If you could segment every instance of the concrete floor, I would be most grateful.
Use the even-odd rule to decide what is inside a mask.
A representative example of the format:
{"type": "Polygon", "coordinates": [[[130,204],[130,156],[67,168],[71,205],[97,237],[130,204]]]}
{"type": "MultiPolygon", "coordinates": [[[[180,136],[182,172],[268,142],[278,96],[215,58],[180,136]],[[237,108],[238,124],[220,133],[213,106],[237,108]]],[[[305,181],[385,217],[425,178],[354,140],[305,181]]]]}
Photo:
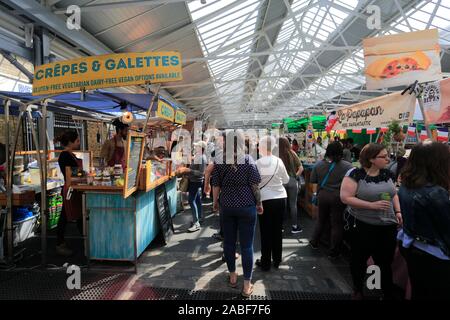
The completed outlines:
{"type": "MultiPolygon", "coordinates": [[[[120,297],[120,299],[130,299],[145,287],[181,288],[191,290],[226,291],[230,292],[241,290],[243,282],[241,259],[237,259],[237,271],[240,276],[238,282],[238,290],[227,287],[227,266],[221,259],[222,251],[221,243],[211,236],[219,229],[219,216],[211,213],[211,204],[204,203],[205,220],[200,231],[192,233],[187,232],[192,220],[190,209],[180,213],[174,218],[174,225],[175,231],[167,245],[158,247],[153,245],[139,258],[138,271],[120,297]]],[[[286,226],[283,239],[283,260],[278,270],[273,269],[268,272],[263,272],[256,267],[253,275],[254,289],[254,295],[267,296],[269,291],[297,291],[330,294],[351,294],[351,285],[348,264],[344,257],[333,260],[327,258],[325,249],[314,250],[307,244],[314,227],[314,221],[308,216],[300,215],[300,222],[304,230],[301,234],[291,235],[289,226],[286,226]]],[[[259,225],[257,231],[255,241],[255,259],[260,258],[260,248],[259,225]]]]}
{"type": "MultiPolygon", "coordinates": [[[[11,271],[11,274],[0,273],[4,280],[5,293],[0,290],[0,297],[34,298],[34,295],[24,295],[33,286],[37,288],[48,286],[47,297],[51,299],[71,299],[75,298],[86,299],[150,299],[163,291],[167,293],[161,295],[167,298],[171,289],[181,289],[185,292],[206,292],[216,299],[227,299],[231,296],[238,297],[243,284],[241,259],[237,259],[237,269],[239,276],[237,289],[230,288],[227,284],[228,271],[226,265],[222,260],[222,244],[211,236],[219,230],[219,216],[211,213],[211,203],[205,202],[204,207],[205,220],[200,231],[192,233],[187,232],[192,219],[189,206],[173,218],[175,232],[166,246],[154,241],[139,259],[136,274],[131,263],[92,262],[89,269],[82,268],[87,285],[79,292],[68,292],[65,288],[66,270],[61,266],[66,262],[84,267],[86,262],[83,256],[82,242],[74,225],[69,226],[67,241],[71,248],[75,249],[76,254],[68,258],[56,256],[54,249],[55,236],[50,233],[49,242],[48,263],[56,268],[52,270],[38,268],[40,263],[40,238],[31,239],[26,245],[24,256],[11,271]],[[52,280],[61,289],[53,289],[49,284],[52,280]],[[91,283],[102,283],[101,289],[91,283]]],[[[316,223],[308,216],[300,212],[299,219],[304,231],[296,235],[290,234],[290,226],[286,224],[283,239],[283,260],[278,270],[264,272],[255,267],[253,275],[254,289],[252,299],[297,299],[304,297],[320,297],[326,299],[331,296],[340,299],[349,298],[351,293],[351,281],[347,259],[343,257],[333,260],[327,259],[327,251],[324,247],[314,250],[307,244],[316,223]]],[[[260,242],[259,227],[258,225],[254,244],[255,252],[254,259],[260,258],[260,242]]],[[[42,295],[40,288],[36,293],[37,298],[42,295]]]]}

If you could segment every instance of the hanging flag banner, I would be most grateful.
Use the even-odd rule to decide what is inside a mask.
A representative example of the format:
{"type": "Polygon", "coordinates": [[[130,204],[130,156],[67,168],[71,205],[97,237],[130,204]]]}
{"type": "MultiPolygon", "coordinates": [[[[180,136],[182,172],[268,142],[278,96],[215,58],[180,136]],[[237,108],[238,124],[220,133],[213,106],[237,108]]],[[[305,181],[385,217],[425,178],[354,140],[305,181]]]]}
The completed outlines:
{"type": "Polygon", "coordinates": [[[429,124],[450,123],[450,78],[429,84],[424,87],[423,96],[423,102],[425,115],[428,123],[429,124]]]}
{"type": "Polygon", "coordinates": [[[184,125],[186,124],[186,115],[183,111],[179,110],[176,110],[175,117],[175,123],[181,124],[184,125]]]}
{"type": "Polygon", "coordinates": [[[401,125],[409,124],[412,120],[415,108],[416,98],[414,95],[407,94],[403,95],[399,92],[379,97],[336,110],[338,119],[334,127],[334,130],[350,129],[373,128],[387,127],[393,120],[398,120],[401,125]]]}
{"type": "Polygon", "coordinates": [[[428,139],[428,135],[426,130],[421,130],[420,137],[421,140],[425,140],[428,139]]]}
{"type": "Polygon", "coordinates": [[[449,133],[447,128],[438,128],[437,131],[437,141],[444,142],[448,141],[449,139],[449,133]]]}
{"type": "Polygon", "coordinates": [[[407,134],[410,136],[415,137],[416,135],[416,129],[414,125],[410,125],[412,126],[408,126],[407,134]]]}
{"type": "Polygon", "coordinates": [[[143,53],[127,53],[93,56],[63,61],[42,65],[35,68],[32,92],[33,95],[41,95],[77,91],[83,89],[90,89],[105,88],[143,84],[148,82],[153,83],[168,82],[182,80],[182,72],[181,55],[177,52],[145,52],[143,53]]]}
{"type": "Polygon", "coordinates": [[[314,143],[314,132],[313,127],[311,123],[312,122],[309,122],[307,127],[306,134],[306,142],[310,144],[314,143]]]}
{"type": "Polygon", "coordinates": [[[410,84],[416,80],[423,82],[436,81],[442,79],[440,56],[439,35],[436,29],[413,32],[363,39],[365,67],[366,85],[368,90],[393,87],[410,84]]]}
{"type": "Polygon", "coordinates": [[[333,128],[337,120],[336,112],[334,111],[329,115],[328,115],[325,129],[327,133],[331,133],[330,132],[333,128]]]}
{"type": "Polygon", "coordinates": [[[158,107],[156,112],[156,116],[160,117],[160,118],[168,120],[173,122],[174,120],[175,115],[175,111],[172,106],[165,102],[160,99],[158,101],[158,107]]]}
{"type": "Polygon", "coordinates": [[[376,128],[367,128],[366,130],[366,134],[375,134],[376,132],[376,128]]]}

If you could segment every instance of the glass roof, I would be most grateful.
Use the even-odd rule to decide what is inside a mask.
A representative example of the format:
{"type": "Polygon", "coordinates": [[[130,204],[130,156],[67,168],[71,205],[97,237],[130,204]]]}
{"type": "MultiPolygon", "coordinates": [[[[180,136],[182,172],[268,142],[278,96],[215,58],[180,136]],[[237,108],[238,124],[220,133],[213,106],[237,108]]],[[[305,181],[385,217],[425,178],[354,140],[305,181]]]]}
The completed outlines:
{"type": "Polygon", "coordinates": [[[214,81],[221,103],[232,106],[238,106],[241,98],[244,92],[245,79],[249,65],[251,60],[249,56],[244,56],[249,54],[256,39],[255,31],[259,9],[263,2],[258,0],[243,1],[237,0],[222,0],[220,1],[210,1],[207,5],[203,5],[198,1],[193,1],[189,3],[189,7],[203,51],[205,56],[213,55],[218,56],[235,55],[243,55],[243,59],[238,59],[234,58],[213,60],[208,63],[210,73],[214,81]],[[243,79],[239,81],[228,82],[220,84],[223,81],[229,81],[236,79],[243,79]]]}
{"type": "MultiPolygon", "coordinates": [[[[327,70],[327,73],[320,77],[312,83],[304,90],[278,107],[289,109],[293,113],[327,102],[331,105],[337,106],[344,101],[349,101],[354,103],[364,99],[364,90],[365,79],[363,75],[364,63],[363,52],[361,48],[350,52],[344,60],[337,63],[327,70]],[[330,100],[335,97],[339,97],[336,103],[330,100]]],[[[440,38],[439,42],[444,48],[448,48],[450,41],[450,21],[441,17],[450,14],[450,1],[439,1],[425,1],[415,8],[408,11],[402,16],[397,19],[379,34],[384,35],[427,29],[438,28],[440,38]]],[[[284,78],[279,80],[271,80],[273,83],[277,81],[282,85],[274,88],[279,89],[290,80],[284,78]]],[[[287,114],[277,112],[272,114],[273,119],[280,119],[287,114]]],[[[260,82],[261,89],[267,89],[267,85],[263,86],[260,82]]],[[[389,92],[386,89],[379,92],[389,92]]]]}
{"type": "MultiPolygon", "coordinates": [[[[395,34],[401,32],[406,32],[422,30],[431,28],[439,28],[440,44],[446,46],[450,41],[450,21],[442,18],[445,14],[450,15],[450,1],[443,1],[435,0],[433,1],[426,1],[414,9],[412,9],[396,20],[387,28],[379,33],[383,35],[395,34]]],[[[364,68],[364,60],[362,48],[351,53],[345,60],[334,65],[329,71],[330,74],[337,74],[332,76],[325,75],[317,80],[306,89],[309,90],[317,90],[317,86],[323,86],[327,89],[319,95],[317,92],[317,104],[326,102],[330,99],[339,95],[363,86],[365,83],[365,78],[362,73],[364,68]],[[352,74],[356,74],[348,76],[345,74],[352,74]]],[[[291,102],[298,100],[298,98],[307,98],[309,93],[302,92],[296,99],[291,100],[291,102]]],[[[357,95],[364,94],[364,90],[358,90],[357,95]]],[[[357,97],[352,99],[356,102],[358,101],[357,97]]],[[[340,100],[344,99],[341,95],[340,100]]]]}

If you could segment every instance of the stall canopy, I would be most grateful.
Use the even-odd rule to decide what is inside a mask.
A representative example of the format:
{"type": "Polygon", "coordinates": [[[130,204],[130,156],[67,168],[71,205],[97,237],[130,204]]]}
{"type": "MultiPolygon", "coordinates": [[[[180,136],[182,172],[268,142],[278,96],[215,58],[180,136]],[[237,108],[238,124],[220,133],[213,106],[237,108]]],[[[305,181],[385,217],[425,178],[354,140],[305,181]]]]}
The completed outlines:
{"type": "MultiPolygon", "coordinates": [[[[88,92],[84,94],[83,99],[81,93],[72,93],[59,95],[50,97],[48,107],[49,111],[65,113],[92,118],[110,118],[123,112],[121,108],[126,106],[127,110],[135,114],[137,119],[144,117],[153,97],[152,93],[150,94],[111,93],[102,90],[98,90],[93,92],[88,92]]],[[[31,101],[45,98],[45,96],[33,96],[29,93],[7,92],[0,92],[0,101],[2,101],[1,96],[5,96],[14,99],[19,100],[26,103],[31,101]]],[[[12,99],[12,114],[17,114],[17,105],[12,99]]],[[[156,111],[156,102],[151,109],[156,111]]],[[[176,110],[178,106],[170,105],[176,110]]],[[[0,112],[4,113],[2,106],[0,112]]]]}
{"type": "Polygon", "coordinates": [[[287,118],[283,119],[283,120],[285,127],[287,127],[289,132],[296,132],[305,131],[307,127],[309,122],[311,122],[315,130],[323,130],[325,129],[326,121],[326,116],[322,115],[313,115],[313,116],[300,119],[296,120],[291,118],[287,118]]]}

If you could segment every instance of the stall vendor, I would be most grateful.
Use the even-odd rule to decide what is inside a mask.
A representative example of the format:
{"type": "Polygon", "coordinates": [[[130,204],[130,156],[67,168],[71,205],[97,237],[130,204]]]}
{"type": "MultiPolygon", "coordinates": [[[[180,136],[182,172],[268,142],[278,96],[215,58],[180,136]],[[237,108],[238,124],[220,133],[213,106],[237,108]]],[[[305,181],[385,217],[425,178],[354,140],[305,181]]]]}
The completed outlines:
{"type": "Polygon", "coordinates": [[[116,127],[116,133],[112,139],[106,141],[102,147],[101,156],[104,160],[106,165],[113,167],[118,164],[120,164],[125,168],[125,140],[126,142],[129,126],[129,125],[122,122],[118,119],[115,119],[112,124],[116,127]]]}
{"type": "Polygon", "coordinates": [[[81,205],[82,201],[81,194],[75,191],[71,192],[71,196],[68,197],[70,187],[67,183],[66,171],[66,167],[75,168],[78,170],[82,170],[83,166],[82,160],[77,158],[73,152],[80,149],[80,139],[77,132],[72,130],[68,130],[57,140],[66,148],[59,154],[58,163],[65,182],[62,192],[63,200],[62,212],[57,227],[57,231],[56,254],[64,256],[69,256],[74,253],[68,248],[65,242],[65,234],[67,222],[72,221],[76,221],[79,232],[83,235],[82,214],[82,209],[81,205]]]}
{"type": "Polygon", "coordinates": [[[146,160],[152,160],[156,161],[161,162],[165,156],[164,151],[164,149],[162,152],[157,148],[151,151],[148,145],[146,145],[144,150],[144,154],[143,158],[146,160]]]}

